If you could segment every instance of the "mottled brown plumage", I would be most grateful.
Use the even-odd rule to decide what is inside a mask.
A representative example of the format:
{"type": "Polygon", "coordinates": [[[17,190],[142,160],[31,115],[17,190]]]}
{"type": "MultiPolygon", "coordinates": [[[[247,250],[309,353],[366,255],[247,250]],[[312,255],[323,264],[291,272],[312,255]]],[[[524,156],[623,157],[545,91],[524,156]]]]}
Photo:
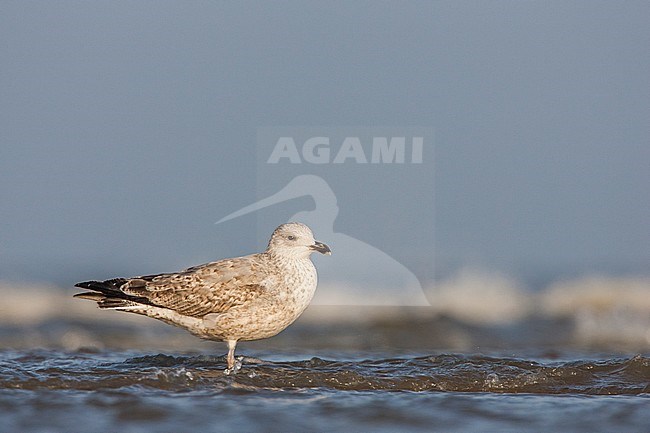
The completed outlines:
{"type": "Polygon", "coordinates": [[[75,286],[91,290],[74,296],[97,302],[100,308],[120,310],[148,316],[181,327],[202,338],[229,342],[228,371],[236,371],[234,352],[237,341],[267,338],[277,334],[296,320],[308,305],[316,289],[317,274],[309,255],[315,251],[330,255],[330,250],[326,245],[314,240],[312,232],[306,225],[299,223],[288,223],[279,226],[273,233],[265,252],[237,258],[226,259],[189,268],[181,272],[79,283],[75,286]]]}

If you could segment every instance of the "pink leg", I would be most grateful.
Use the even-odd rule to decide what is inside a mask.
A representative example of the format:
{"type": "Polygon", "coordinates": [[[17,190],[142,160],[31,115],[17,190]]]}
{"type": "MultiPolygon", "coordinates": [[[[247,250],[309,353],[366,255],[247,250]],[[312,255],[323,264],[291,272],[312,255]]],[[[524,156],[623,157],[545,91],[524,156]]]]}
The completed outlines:
{"type": "Polygon", "coordinates": [[[234,355],[237,342],[237,340],[229,340],[228,343],[228,353],[227,357],[228,369],[231,370],[235,367],[235,359],[234,355]]]}

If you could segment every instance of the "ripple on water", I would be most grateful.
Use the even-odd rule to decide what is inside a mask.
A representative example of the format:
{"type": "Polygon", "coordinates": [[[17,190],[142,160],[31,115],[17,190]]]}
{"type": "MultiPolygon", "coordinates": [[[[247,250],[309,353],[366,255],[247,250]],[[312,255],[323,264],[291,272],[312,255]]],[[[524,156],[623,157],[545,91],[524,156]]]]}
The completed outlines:
{"type": "Polygon", "coordinates": [[[650,392],[650,358],[639,356],[594,361],[546,362],[512,358],[454,355],[449,354],[408,358],[393,358],[352,361],[339,361],[317,358],[288,362],[273,362],[250,358],[244,358],[244,367],[237,375],[224,376],[225,361],[223,357],[152,355],[126,356],[118,354],[69,353],[37,351],[33,352],[3,352],[0,364],[0,389],[49,390],[61,389],[82,390],[142,388],[184,392],[202,390],[218,391],[249,390],[326,389],[348,391],[437,391],[503,393],[614,395],[636,395],[650,392]]]}

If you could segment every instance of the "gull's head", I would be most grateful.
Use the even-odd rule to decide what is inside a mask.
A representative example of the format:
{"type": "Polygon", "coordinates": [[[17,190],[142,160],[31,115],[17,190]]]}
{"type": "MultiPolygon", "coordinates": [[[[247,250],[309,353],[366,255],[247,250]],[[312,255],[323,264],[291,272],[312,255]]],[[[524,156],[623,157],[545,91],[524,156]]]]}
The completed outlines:
{"type": "Polygon", "coordinates": [[[269,252],[288,257],[301,258],[307,258],[312,253],[316,251],[330,256],[331,251],[327,245],[315,240],[312,232],[310,228],[302,223],[291,222],[283,224],[276,228],[271,237],[267,250],[269,252]]]}

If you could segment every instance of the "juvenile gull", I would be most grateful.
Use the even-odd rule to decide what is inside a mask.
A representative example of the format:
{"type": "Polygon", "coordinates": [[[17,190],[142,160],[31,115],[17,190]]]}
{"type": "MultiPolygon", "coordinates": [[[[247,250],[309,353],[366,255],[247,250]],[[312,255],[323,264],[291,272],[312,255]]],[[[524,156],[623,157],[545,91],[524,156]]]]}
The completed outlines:
{"type": "Polygon", "coordinates": [[[201,338],[227,342],[229,351],[227,356],[228,372],[237,371],[234,353],[237,342],[261,339],[276,335],[296,320],[306,308],[313,297],[317,284],[317,272],[309,256],[316,251],[330,256],[331,252],[328,246],[315,240],[311,230],[302,223],[293,222],[280,225],[273,232],[266,251],[242,257],[226,259],[189,268],[180,272],[96,281],[81,282],[74,286],[91,290],[73,296],[96,301],[100,309],[115,309],[148,316],[185,329],[201,338]]]}

